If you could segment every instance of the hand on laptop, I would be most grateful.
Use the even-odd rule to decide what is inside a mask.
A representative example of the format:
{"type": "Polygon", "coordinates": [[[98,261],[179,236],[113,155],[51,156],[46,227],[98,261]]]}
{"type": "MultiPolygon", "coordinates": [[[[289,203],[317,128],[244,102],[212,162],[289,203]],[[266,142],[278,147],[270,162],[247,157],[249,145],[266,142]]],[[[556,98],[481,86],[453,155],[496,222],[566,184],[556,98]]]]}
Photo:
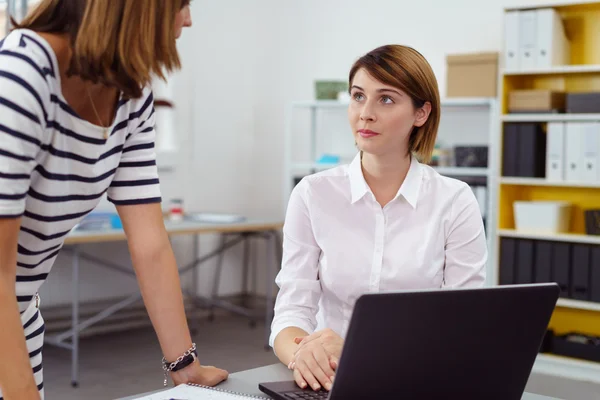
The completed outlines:
{"type": "Polygon", "coordinates": [[[322,387],[327,390],[331,389],[336,369],[341,355],[343,344],[343,339],[331,329],[325,329],[304,337],[298,337],[294,340],[299,346],[295,353],[292,361],[289,366],[294,370],[294,378],[297,384],[301,387],[305,387],[304,383],[308,383],[314,390],[318,390],[322,387]]]}

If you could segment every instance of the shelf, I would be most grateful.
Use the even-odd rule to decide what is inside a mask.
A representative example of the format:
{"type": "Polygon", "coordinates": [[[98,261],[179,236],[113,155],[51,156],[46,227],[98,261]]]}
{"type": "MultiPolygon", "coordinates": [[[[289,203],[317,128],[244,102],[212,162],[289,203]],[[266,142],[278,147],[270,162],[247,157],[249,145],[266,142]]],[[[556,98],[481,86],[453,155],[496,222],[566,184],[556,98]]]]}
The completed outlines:
{"type": "Polygon", "coordinates": [[[512,185],[535,186],[547,186],[560,187],[583,188],[600,188],[600,182],[585,182],[563,181],[549,181],[544,178],[532,178],[510,177],[500,177],[500,183],[504,185],[512,185]]]}
{"type": "Polygon", "coordinates": [[[488,107],[494,102],[494,98],[484,97],[457,97],[455,98],[449,98],[441,99],[441,107],[481,107],[483,106],[488,107]]]}
{"type": "Polygon", "coordinates": [[[347,108],[349,104],[348,102],[342,102],[335,100],[311,100],[307,101],[297,101],[292,103],[293,107],[308,108],[347,108]]]}
{"type": "Polygon", "coordinates": [[[507,237],[527,239],[556,241],[576,243],[596,244],[600,244],[600,236],[579,234],[557,234],[539,233],[518,231],[511,229],[500,229],[498,232],[498,236],[503,237],[507,237]]]}
{"type": "Polygon", "coordinates": [[[600,73],[600,65],[595,64],[591,65],[575,65],[557,66],[549,68],[535,69],[522,70],[510,71],[505,70],[504,73],[505,76],[533,75],[541,75],[564,74],[596,73],[600,73]]]}
{"type": "Polygon", "coordinates": [[[600,363],[548,354],[538,354],[536,361],[533,367],[533,372],[541,374],[571,379],[578,381],[584,381],[596,383],[600,383],[600,363]]]}
{"type": "Polygon", "coordinates": [[[318,170],[320,171],[337,167],[338,166],[342,164],[336,163],[293,163],[292,165],[292,169],[297,170],[308,170],[306,169],[314,170],[318,170]]]}
{"type": "Polygon", "coordinates": [[[560,298],[557,303],[557,306],[562,307],[576,309],[581,310],[596,311],[600,312],[600,303],[596,303],[594,302],[577,300],[560,298]]]}
{"type": "Polygon", "coordinates": [[[501,116],[503,122],[558,122],[563,121],[567,122],[584,121],[600,121],[600,114],[596,113],[583,114],[564,114],[550,113],[528,114],[524,113],[522,114],[505,114],[501,116]]]}
{"type": "Polygon", "coordinates": [[[439,174],[449,176],[487,176],[489,172],[488,168],[482,168],[460,167],[433,167],[439,174]]]}

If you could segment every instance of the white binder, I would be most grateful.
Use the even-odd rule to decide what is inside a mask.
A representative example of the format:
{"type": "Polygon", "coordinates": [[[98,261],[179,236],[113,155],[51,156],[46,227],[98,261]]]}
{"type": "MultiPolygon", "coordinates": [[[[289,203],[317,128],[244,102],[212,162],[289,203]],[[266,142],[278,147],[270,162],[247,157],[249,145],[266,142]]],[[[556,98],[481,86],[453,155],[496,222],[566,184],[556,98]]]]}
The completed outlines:
{"type": "Polygon", "coordinates": [[[519,54],[520,70],[528,70],[535,69],[537,65],[537,10],[528,10],[519,12],[519,54]]]}
{"type": "Polygon", "coordinates": [[[581,180],[587,182],[595,182],[599,180],[600,136],[600,123],[593,122],[587,124],[582,134],[582,153],[583,165],[581,175],[581,180]]]}
{"type": "Polygon", "coordinates": [[[546,179],[550,181],[563,181],[565,178],[565,157],[564,153],[565,143],[565,122],[551,122],[547,124],[547,135],[546,158],[546,179]]]}
{"type": "Polygon", "coordinates": [[[572,182],[579,182],[583,180],[583,159],[582,155],[583,151],[583,143],[584,133],[590,123],[588,122],[566,122],[565,139],[565,180],[572,182]]]}
{"type": "Polygon", "coordinates": [[[504,20],[504,33],[505,37],[504,44],[504,67],[506,71],[516,71],[520,69],[520,47],[519,49],[520,39],[519,29],[520,21],[519,17],[520,11],[509,11],[505,13],[504,20]]]}
{"type": "Polygon", "coordinates": [[[564,65],[570,64],[570,43],[566,35],[561,17],[556,10],[549,8],[537,10],[537,19],[536,24],[537,36],[537,47],[536,62],[538,68],[549,68],[553,66],[564,65]]]}

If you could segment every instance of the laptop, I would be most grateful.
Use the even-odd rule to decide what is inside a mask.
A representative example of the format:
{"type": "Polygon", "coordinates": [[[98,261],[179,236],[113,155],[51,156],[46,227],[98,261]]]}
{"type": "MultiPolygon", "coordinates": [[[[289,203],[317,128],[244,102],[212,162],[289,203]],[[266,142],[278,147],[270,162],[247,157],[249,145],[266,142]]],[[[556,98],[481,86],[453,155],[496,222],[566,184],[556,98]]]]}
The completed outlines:
{"type": "Polygon", "coordinates": [[[330,392],[299,388],[294,381],[259,383],[261,391],[278,400],[303,399],[457,399],[500,400],[521,399],[532,368],[540,348],[560,292],[559,286],[554,283],[542,284],[510,285],[484,288],[407,291],[363,295],[356,301],[333,386],[330,392]]]}

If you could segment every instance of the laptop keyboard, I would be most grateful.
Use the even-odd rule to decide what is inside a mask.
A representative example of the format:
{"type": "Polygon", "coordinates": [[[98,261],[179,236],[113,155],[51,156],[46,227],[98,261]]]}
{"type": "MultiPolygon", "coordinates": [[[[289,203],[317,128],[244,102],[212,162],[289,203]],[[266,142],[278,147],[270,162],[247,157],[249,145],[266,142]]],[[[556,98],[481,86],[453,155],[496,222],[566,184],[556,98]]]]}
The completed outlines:
{"type": "Polygon", "coordinates": [[[316,391],[308,390],[304,390],[306,391],[302,391],[287,393],[284,394],[287,399],[300,400],[324,400],[328,398],[329,392],[324,390],[316,391]]]}

